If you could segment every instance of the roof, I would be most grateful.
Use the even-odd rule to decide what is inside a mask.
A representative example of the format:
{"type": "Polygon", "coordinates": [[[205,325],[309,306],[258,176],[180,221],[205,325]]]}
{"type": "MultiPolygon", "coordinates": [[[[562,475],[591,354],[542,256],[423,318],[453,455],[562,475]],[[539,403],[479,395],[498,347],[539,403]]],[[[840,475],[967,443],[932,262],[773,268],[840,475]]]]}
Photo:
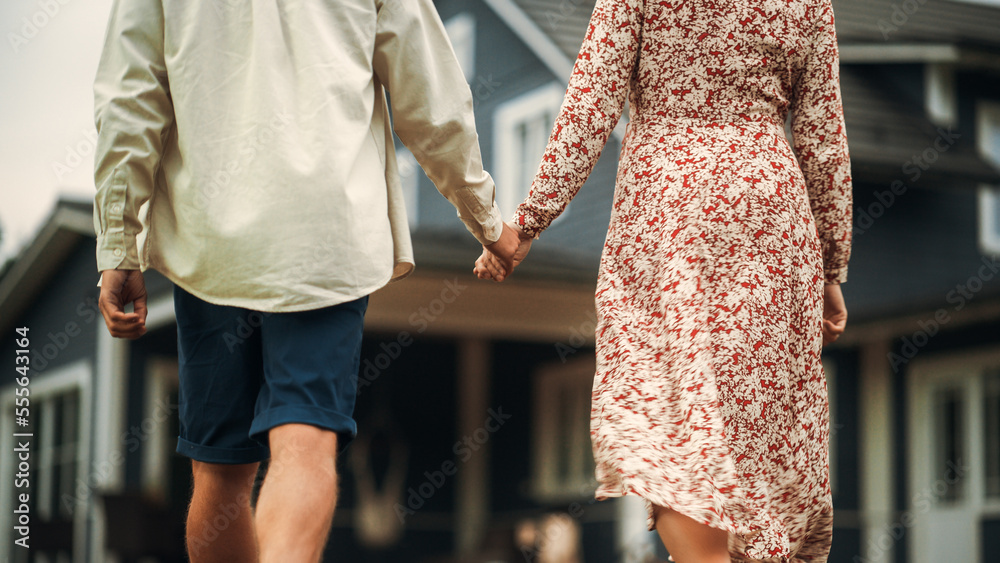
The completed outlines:
{"type": "Polygon", "coordinates": [[[906,3],[895,0],[833,0],[838,39],[842,42],[874,43],[927,42],[946,43],[1000,49],[1000,7],[986,5],[970,0],[912,0],[906,3]],[[904,10],[915,4],[917,8],[908,14],[904,10]]]}
{"type": "Polygon", "coordinates": [[[94,237],[92,202],[73,198],[61,197],[33,240],[18,253],[13,262],[0,279],[0,331],[6,331],[21,315],[44,287],[44,282],[48,280],[58,271],[66,257],[71,253],[82,237],[94,237]]]}
{"type": "MultiPolygon", "coordinates": [[[[842,63],[841,83],[846,125],[849,137],[853,176],[856,181],[883,183],[905,178],[900,168],[914,156],[923,153],[941,133],[926,115],[923,108],[906,102],[907,96],[895,95],[898,85],[872,71],[874,66],[842,63]]],[[[925,1],[896,31],[889,32],[889,43],[919,40],[926,42],[950,41],[982,48],[1000,47],[1000,8],[983,6],[956,0],[925,1]]],[[[498,4],[517,6],[556,44],[571,61],[576,59],[596,0],[486,0],[496,10],[498,4]]],[[[983,161],[976,153],[971,140],[962,139],[940,155],[934,166],[923,173],[921,183],[928,184],[939,182],[950,187],[972,187],[982,183],[1000,183],[1000,171],[983,161]]],[[[891,22],[895,2],[888,0],[833,0],[840,44],[877,42],[884,48],[887,43],[879,29],[879,18],[891,22]]],[[[865,63],[878,62],[879,57],[894,57],[933,56],[940,61],[960,54],[947,48],[914,50],[905,45],[909,53],[890,53],[884,49],[867,50],[860,44],[857,58],[865,63]]]]}

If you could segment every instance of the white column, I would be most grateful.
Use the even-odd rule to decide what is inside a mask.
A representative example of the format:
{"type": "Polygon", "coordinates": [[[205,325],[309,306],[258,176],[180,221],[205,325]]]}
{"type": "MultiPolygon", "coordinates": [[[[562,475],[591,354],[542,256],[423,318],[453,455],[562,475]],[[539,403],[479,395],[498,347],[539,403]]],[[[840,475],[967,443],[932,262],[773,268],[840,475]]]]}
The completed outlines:
{"type": "MultiPolygon", "coordinates": [[[[490,511],[489,502],[489,455],[491,442],[487,440],[467,461],[457,460],[455,529],[456,533],[456,550],[461,554],[470,552],[478,548],[486,530],[490,511]]],[[[458,348],[457,415],[458,440],[473,436],[477,429],[481,429],[488,415],[491,372],[489,342],[484,339],[460,339],[458,348]]]]}
{"type": "Polygon", "coordinates": [[[97,498],[102,492],[119,491],[124,485],[125,455],[120,437],[125,430],[129,341],[112,337],[103,326],[98,326],[94,399],[93,450],[88,474],[93,476],[92,483],[96,484],[90,502],[90,513],[93,524],[90,549],[92,561],[102,561],[113,563],[118,559],[105,552],[106,530],[106,518],[97,498]]]}
{"type": "Polygon", "coordinates": [[[888,534],[894,512],[894,493],[897,479],[893,459],[894,444],[892,378],[893,374],[887,356],[890,349],[890,341],[878,340],[864,344],[861,353],[858,391],[859,411],[859,442],[861,534],[861,557],[868,562],[893,561],[894,549],[905,549],[904,545],[896,545],[896,541],[890,534],[888,539],[881,537],[888,534]]]}
{"type": "Polygon", "coordinates": [[[655,542],[659,541],[655,533],[647,530],[647,511],[644,500],[640,497],[633,495],[626,495],[615,501],[617,505],[616,540],[617,552],[621,554],[620,563],[639,563],[648,560],[648,556],[655,554],[655,542]]]}

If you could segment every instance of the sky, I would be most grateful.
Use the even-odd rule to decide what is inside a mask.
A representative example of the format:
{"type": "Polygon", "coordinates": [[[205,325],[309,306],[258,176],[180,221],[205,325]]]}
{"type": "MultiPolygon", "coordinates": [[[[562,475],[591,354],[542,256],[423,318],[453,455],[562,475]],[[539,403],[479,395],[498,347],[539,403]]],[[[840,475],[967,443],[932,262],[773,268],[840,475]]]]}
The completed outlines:
{"type": "Polygon", "coordinates": [[[104,38],[111,0],[3,0],[0,4],[0,30],[4,38],[0,50],[0,227],[3,231],[3,240],[0,244],[0,260],[13,254],[30,241],[61,195],[84,199],[93,198],[93,152],[96,133],[93,116],[93,81],[104,38]]]}

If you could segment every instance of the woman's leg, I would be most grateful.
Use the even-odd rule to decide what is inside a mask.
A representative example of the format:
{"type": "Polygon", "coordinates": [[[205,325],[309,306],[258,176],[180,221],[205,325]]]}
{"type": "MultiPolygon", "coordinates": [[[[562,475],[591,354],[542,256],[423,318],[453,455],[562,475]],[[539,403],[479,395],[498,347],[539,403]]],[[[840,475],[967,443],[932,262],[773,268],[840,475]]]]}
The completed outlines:
{"type": "Polygon", "coordinates": [[[731,563],[728,548],[728,535],[726,531],[701,524],[690,518],[670,509],[654,505],[654,516],[657,532],[671,556],[676,563],[731,563]]]}

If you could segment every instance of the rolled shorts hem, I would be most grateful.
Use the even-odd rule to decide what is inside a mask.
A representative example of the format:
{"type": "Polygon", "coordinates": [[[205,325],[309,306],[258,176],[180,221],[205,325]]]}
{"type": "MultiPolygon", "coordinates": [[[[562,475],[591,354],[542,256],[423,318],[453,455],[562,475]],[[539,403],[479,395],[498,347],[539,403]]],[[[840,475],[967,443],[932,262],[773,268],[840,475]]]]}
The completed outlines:
{"type": "Polygon", "coordinates": [[[219,464],[244,464],[258,462],[269,458],[269,449],[263,445],[249,448],[230,448],[199,445],[179,437],[176,453],[200,462],[219,464]]]}
{"type": "Polygon", "coordinates": [[[342,451],[357,436],[357,424],[354,419],[341,413],[316,406],[298,405],[286,405],[267,410],[256,415],[250,429],[250,437],[262,443],[267,443],[267,431],[284,424],[294,423],[307,424],[338,433],[337,450],[342,451]]]}

